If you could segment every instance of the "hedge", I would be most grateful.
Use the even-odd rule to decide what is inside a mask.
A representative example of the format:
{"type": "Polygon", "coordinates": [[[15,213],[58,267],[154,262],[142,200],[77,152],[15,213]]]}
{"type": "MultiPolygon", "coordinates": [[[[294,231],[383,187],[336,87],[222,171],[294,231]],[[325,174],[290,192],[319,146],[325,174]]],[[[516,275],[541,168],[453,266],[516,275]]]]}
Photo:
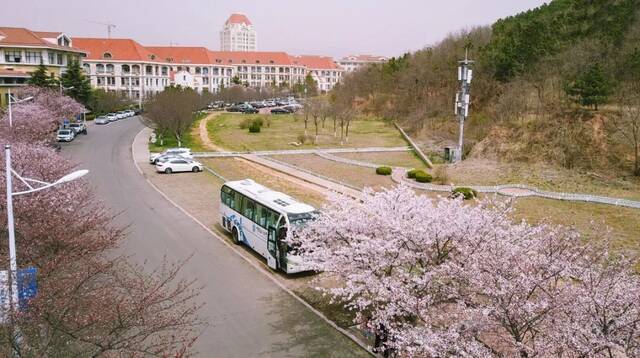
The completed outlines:
{"type": "Polygon", "coordinates": [[[433,179],[433,178],[430,174],[425,172],[426,171],[418,170],[415,174],[415,180],[420,183],[430,183],[433,179]]]}
{"type": "Polygon", "coordinates": [[[383,166],[376,168],[376,173],[379,175],[391,175],[392,171],[392,168],[387,166],[383,166]]]}
{"type": "Polygon", "coordinates": [[[455,188],[452,192],[452,197],[457,197],[462,196],[464,200],[468,200],[477,198],[479,196],[478,195],[477,191],[471,188],[467,187],[457,187],[459,188],[455,188]]]}
{"type": "Polygon", "coordinates": [[[412,169],[407,172],[407,177],[411,179],[415,179],[416,173],[421,170],[413,169],[412,169]]]}

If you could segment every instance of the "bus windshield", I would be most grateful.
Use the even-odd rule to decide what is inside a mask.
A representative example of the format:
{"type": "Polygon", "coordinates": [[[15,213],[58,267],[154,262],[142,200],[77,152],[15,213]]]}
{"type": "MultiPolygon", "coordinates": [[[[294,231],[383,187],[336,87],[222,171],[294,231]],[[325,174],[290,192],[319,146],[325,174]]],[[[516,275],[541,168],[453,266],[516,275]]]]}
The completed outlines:
{"type": "Polygon", "coordinates": [[[293,214],[288,212],[287,216],[291,225],[295,225],[298,226],[303,224],[311,220],[312,220],[319,215],[319,211],[312,211],[310,212],[293,214]]]}

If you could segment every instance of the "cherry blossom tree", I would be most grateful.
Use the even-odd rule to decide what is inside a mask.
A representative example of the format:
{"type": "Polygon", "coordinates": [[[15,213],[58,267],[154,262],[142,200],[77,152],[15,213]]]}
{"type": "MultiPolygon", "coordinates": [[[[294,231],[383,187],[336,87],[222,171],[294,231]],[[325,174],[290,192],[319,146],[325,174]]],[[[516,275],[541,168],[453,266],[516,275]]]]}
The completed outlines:
{"type": "MultiPolygon", "coordinates": [[[[639,285],[638,277],[620,267],[616,283],[603,265],[596,265],[588,258],[589,251],[576,232],[562,227],[543,225],[535,226],[511,220],[509,203],[488,200],[469,205],[457,199],[432,200],[401,185],[394,189],[377,192],[366,191],[360,201],[338,196],[332,197],[317,219],[290,235],[288,239],[312,268],[324,272],[341,284],[321,289],[356,313],[356,322],[386,338],[382,350],[408,356],[444,357],[532,356],[585,356],[614,341],[618,350],[635,353],[639,342],[631,302],[637,302],[637,292],[629,288],[639,285]],[[620,323],[616,333],[599,323],[597,315],[606,302],[612,314],[619,316],[629,313],[620,323]],[[597,287],[590,283],[588,273],[596,274],[604,280],[597,287]],[[583,334],[571,340],[568,333],[579,325],[583,334]],[[602,302],[599,307],[586,298],[595,296],[602,302]],[[598,343],[599,336],[606,336],[606,344],[598,343]],[[607,292],[611,285],[618,287],[614,293],[607,292]]],[[[611,261],[608,256],[599,262],[611,261]]]]}
{"type": "MultiPolygon", "coordinates": [[[[0,356],[96,356],[100,355],[131,356],[151,355],[160,356],[185,356],[193,353],[193,345],[204,325],[198,314],[201,303],[197,302],[200,290],[194,281],[177,277],[184,262],[166,263],[155,270],[130,264],[128,258],[115,253],[126,237],[123,229],[112,224],[113,214],[96,198],[87,182],[82,179],[58,185],[49,189],[14,198],[14,215],[19,267],[35,266],[38,270],[38,295],[30,300],[28,309],[11,313],[11,322],[0,327],[0,356]]],[[[9,128],[3,121],[0,125],[0,139],[12,146],[12,167],[20,175],[49,182],[53,182],[75,169],[71,163],[46,145],[50,126],[62,112],[70,111],[75,105],[64,105],[67,101],[54,98],[55,93],[38,93],[38,100],[17,105],[14,127],[9,128]],[[60,106],[57,113],[44,106],[59,102],[60,106]]],[[[0,197],[5,198],[6,172],[0,175],[0,197]]],[[[6,242],[6,220],[0,220],[0,238],[6,242]]],[[[0,218],[7,218],[6,205],[0,205],[0,218]]],[[[0,245],[0,257],[8,257],[6,245],[0,245]]],[[[16,179],[13,190],[25,189],[24,185],[16,179]]],[[[4,151],[0,156],[4,162],[4,151]]]]}

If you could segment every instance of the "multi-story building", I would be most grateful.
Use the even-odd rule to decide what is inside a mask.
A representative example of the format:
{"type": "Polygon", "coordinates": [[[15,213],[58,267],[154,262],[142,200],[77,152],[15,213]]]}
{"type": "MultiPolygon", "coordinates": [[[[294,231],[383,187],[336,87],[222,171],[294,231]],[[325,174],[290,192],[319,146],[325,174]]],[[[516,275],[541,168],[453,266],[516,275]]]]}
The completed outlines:
{"type": "Polygon", "coordinates": [[[349,55],[337,61],[338,65],[342,68],[347,72],[352,72],[357,70],[363,67],[372,64],[388,62],[388,58],[384,56],[360,55],[349,55]]]}
{"type": "Polygon", "coordinates": [[[0,105],[6,105],[8,101],[8,89],[25,85],[31,73],[42,63],[46,66],[48,72],[58,77],[66,71],[67,65],[72,57],[80,58],[85,55],[84,51],[76,47],[71,38],[62,32],[44,32],[32,31],[26,28],[0,27],[0,105]]]}
{"type": "Polygon", "coordinates": [[[234,66],[234,76],[237,76],[241,83],[253,87],[280,86],[284,86],[303,82],[306,75],[306,70],[304,66],[293,62],[288,54],[283,52],[231,52],[220,51],[216,52],[211,52],[215,64],[225,64],[234,66]]]}
{"type": "Polygon", "coordinates": [[[87,52],[83,67],[90,79],[93,87],[125,93],[132,99],[138,99],[146,97],[150,94],[159,92],[171,84],[177,84],[194,88],[199,91],[206,90],[216,92],[221,84],[229,85],[233,70],[232,66],[218,65],[213,65],[207,49],[202,47],[145,47],[130,39],[114,39],[74,38],[75,43],[87,52]]]}
{"type": "Polygon", "coordinates": [[[156,46],[154,47],[146,47],[147,50],[154,54],[157,60],[169,66],[171,84],[185,86],[197,89],[199,91],[207,90],[215,94],[223,85],[227,87],[231,85],[231,80],[234,74],[234,66],[222,63],[217,63],[214,58],[211,51],[204,47],[168,47],[156,46]]]}
{"type": "Polygon", "coordinates": [[[307,55],[303,55],[301,56],[292,56],[292,60],[294,64],[302,65],[306,69],[306,73],[311,75],[318,85],[318,90],[323,93],[331,90],[340,80],[344,71],[334,61],[331,57],[307,55]]]}
{"type": "Polygon", "coordinates": [[[235,13],[230,16],[225,23],[220,35],[220,41],[221,51],[257,51],[257,35],[253,25],[246,15],[235,13]]]}

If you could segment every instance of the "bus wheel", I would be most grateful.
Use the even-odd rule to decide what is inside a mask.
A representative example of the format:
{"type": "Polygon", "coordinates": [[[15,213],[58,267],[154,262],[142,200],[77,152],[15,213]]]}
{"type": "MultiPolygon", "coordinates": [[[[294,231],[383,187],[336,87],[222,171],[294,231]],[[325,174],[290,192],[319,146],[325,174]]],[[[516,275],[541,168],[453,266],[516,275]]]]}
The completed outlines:
{"type": "Polygon", "coordinates": [[[239,245],[240,244],[239,235],[237,228],[234,227],[232,231],[232,239],[234,243],[235,244],[239,245]]]}

